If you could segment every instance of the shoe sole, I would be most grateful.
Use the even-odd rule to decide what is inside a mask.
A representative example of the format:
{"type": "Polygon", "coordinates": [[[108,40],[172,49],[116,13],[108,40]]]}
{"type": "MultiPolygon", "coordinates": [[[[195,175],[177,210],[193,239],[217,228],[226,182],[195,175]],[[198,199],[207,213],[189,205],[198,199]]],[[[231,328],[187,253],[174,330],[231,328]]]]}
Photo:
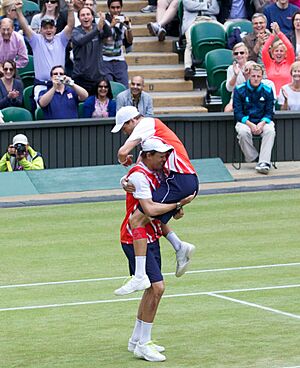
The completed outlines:
{"type": "Polygon", "coordinates": [[[134,351],[134,354],[137,358],[144,359],[151,362],[158,362],[165,361],[166,359],[166,357],[165,357],[162,359],[152,359],[141,353],[137,351],[134,351]]]}
{"type": "Polygon", "coordinates": [[[257,172],[261,174],[267,175],[269,172],[269,170],[267,169],[256,169],[257,172]]]}
{"type": "Polygon", "coordinates": [[[191,261],[191,259],[195,251],[195,246],[193,245],[192,244],[189,248],[188,252],[186,254],[187,259],[188,257],[188,261],[179,269],[181,270],[176,271],[175,275],[176,277],[180,277],[185,274],[189,265],[191,261]]]}
{"type": "MultiPolygon", "coordinates": [[[[154,345],[155,349],[160,353],[164,352],[165,350],[166,349],[162,346],[159,346],[155,344],[154,345]]],[[[135,347],[136,346],[132,347],[131,348],[128,344],[128,351],[132,353],[134,353],[135,347]]],[[[135,356],[141,357],[143,356],[139,356],[137,355],[135,356]]],[[[138,352],[137,354],[139,354],[138,352]]]]}
{"type": "Polygon", "coordinates": [[[165,30],[161,30],[158,34],[158,40],[161,42],[165,40],[166,36],[166,32],[165,30]]]}
{"type": "Polygon", "coordinates": [[[146,287],[140,289],[136,289],[131,291],[121,290],[123,288],[116,289],[114,292],[115,295],[117,296],[121,296],[130,294],[138,291],[142,291],[147,289],[151,286],[151,282],[149,280],[149,284],[146,285],[146,287]]]}
{"type": "Polygon", "coordinates": [[[147,26],[149,32],[151,36],[156,36],[157,35],[154,30],[151,23],[148,23],[147,26]]]}

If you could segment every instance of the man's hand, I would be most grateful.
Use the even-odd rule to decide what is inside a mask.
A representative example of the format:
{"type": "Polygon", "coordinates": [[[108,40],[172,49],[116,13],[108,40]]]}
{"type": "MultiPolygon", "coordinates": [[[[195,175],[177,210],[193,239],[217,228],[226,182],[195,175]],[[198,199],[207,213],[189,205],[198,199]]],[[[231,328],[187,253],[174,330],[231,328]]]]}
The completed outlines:
{"type": "Polygon", "coordinates": [[[15,5],[15,6],[17,13],[18,13],[22,12],[23,2],[22,0],[16,0],[15,5]]]}
{"type": "Polygon", "coordinates": [[[248,120],[246,123],[249,128],[250,128],[251,132],[253,135],[257,135],[261,134],[257,128],[257,125],[248,120]]]}
{"type": "Polygon", "coordinates": [[[99,20],[97,26],[99,31],[101,31],[103,28],[105,21],[105,14],[101,12],[97,13],[97,14],[99,18],[99,20]]]}
{"type": "Polygon", "coordinates": [[[278,35],[276,34],[280,33],[280,28],[277,22],[272,22],[270,26],[271,30],[272,28],[273,34],[278,35]]]}
{"type": "Polygon", "coordinates": [[[181,207],[182,206],[183,206],[189,203],[195,198],[196,192],[193,193],[193,194],[189,196],[184,198],[185,199],[180,200],[181,207]]]}
{"type": "Polygon", "coordinates": [[[135,187],[128,179],[129,178],[124,178],[121,182],[121,184],[123,188],[126,192],[131,193],[135,192],[136,188],[135,187]]]}
{"type": "Polygon", "coordinates": [[[182,207],[177,213],[173,215],[173,218],[176,220],[180,219],[184,216],[184,212],[182,207]]]}
{"type": "Polygon", "coordinates": [[[16,154],[16,150],[14,146],[13,145],[9,145],[7,151],[8,154],[11,155],[15,155],[16,154]]]}
{"type": "Polygon", "coordinates": [[[264,122],[266,121],[262,121],[258,123],[257,126],[257,131],[258,133],[256,134],[261,134],[263,132],[263,128],[266,123],[264,122]]]}
{"type": "Polygon", "coordinates": [[[8,93],[8,98],[11,99],[16,99],[19,95],[19,91],[17,90],[13,90],[8,93]]]}
{"type": "Polygon", "coordinates": [[[133,161],[133,155],[127,155],[126,159],[124,160],[126,161],[121,162],[119,161],[120,164],[126,167],[132,165],[133,161]]]}

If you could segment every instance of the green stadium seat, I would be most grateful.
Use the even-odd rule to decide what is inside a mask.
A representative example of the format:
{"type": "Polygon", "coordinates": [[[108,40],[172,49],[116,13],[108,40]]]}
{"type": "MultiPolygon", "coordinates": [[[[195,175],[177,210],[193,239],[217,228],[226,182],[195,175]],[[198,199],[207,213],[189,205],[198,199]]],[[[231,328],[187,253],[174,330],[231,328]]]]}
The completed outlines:
{"type": "Polygon", "coordinates": [[[35,120],[44,120],[44,114],[42,108],[39,106],[38,106],[35,111],[35,120]]]}
{"type": "Polygon", "coordinates": [[[111,89],[112,89],[113,99],[116,99],[117,95],[121,92],[127,89],[126,88],[122,83],[121,83],[113,81],[110,81],[111,89]]]}
{"type": "Polygon", "coordinates": [[[24,88],[28,87],[29,86],[33,86],[35,77],[33,76],[35,75],[30,73],[32,72],[27,73],[29,74],[25,73],[20,76],[23,83],[24,88]]]}
{"type": "Polygon", "coordinates": [[[227,70],[229,66],[233,63],[232,51],[227,49],[219,49],[217,50],[213,50],[207,53],[205,59],[206,68],[207,72],[207,89],[209,94],[214,95],[220,96],[221,92],[221,85],[223,81],[227,79],[227,70]]]}
{"type": "Polygon", "coordinates": [[[23,102],[24,108],[25,108],[29,111],[33,110],[32,109],[32,106],[30,96],[32,95],[34,86],[32,85],[25,88],[24,87],[23,94],[23,102]]]}
{"type": "Polygon", "coordinates": [[[80,118],[84,118],[84,112],[83,105],[84,107],[84,102],[80,102],[78,105],[78,117],[80,118]]]}
{"type": "Polygon", "coordinates": [[[19,122],[32,121],[33,119],[31,113],[27,109],[19,107],[9,107],[2,109],[2,113],[4,117],[5,118],[3,118],[6,123],[13,122],[19,122]]]}
{"type": "Polygon", "coordinates": [[[25,74],[26,75],[30,75],[28,74],[34,75],[34,68],[33,57],[32,55],[28,55],[29,60],[28,64],[24,67],[22,68],[18,68],[17,70],[20,77],[25,74]]]}
{"type": "Polygon", "coordinates": [[[226,85],[226,80],[225,80],[221,83],[220,92],[220,93],[222,101],[222,110],[224,110],[224,109],[229,102],[231,98],[231,94],[233,94],[227,90],[226,85]]]}
{"type": "Polygon", "coordinates": [[[233,22],[227,27],[226,32],[226,37],[227,41],[228,39],[231,35],[235,27],[236,28],[240,28],[241,33],[242,32],[251,33],[253,32],[253,26],[251,21],[247,20],[241,20],[233,22]]]}
{"type": "Polygon", "coordinates": [[[23,0],[23,4],[22,11],[25,16],[26,16],[26,12],[35,12],[39,13],[40,12],[40,8],[38,4],[32,1],[28,0],[23,0]]]}
{"type": "Polygon", "coordinates": [[[193,26],[191,30],[191,38],[193,61],[193,65],[201,67],[206,67],[205,62],[205,57],[208,52],[212,50],[218,49],[225,48],[226,40],[225,30],[222,25],[216,23],[208,22],[203,22],[193,26]]]}

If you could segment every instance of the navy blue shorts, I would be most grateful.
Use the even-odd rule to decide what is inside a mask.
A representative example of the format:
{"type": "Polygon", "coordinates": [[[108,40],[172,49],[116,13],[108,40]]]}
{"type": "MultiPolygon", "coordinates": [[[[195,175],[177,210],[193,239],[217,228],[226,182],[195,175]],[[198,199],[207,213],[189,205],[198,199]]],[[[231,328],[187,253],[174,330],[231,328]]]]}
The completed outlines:
{"type": "MultiPolygon", "coordinates": [[[[148,276],[151,283],[162,281],[163,277],[161,271],[161,258],[159,242],[158,240],[154,242],[147,245],[146,262],[146,273],[148,276]]],[[[130,244],[126,244],[122,243],[122,247],[125,254],[128,260],[129,266],[129,270],[131,276],[135,273],[135,258],[134,247],[130,244]]]]}
{"type": "MultiPolygon", "coordinates": [[[[176,203],[188,196],[194,193],[197,195],[199,188],[199,183],[198,178],[196,174],[183,174],[177,173],[172,171],[166,180],[162,182],[159,188],[152,193],[152,198],[154,202],[163,203],[176,203]]],[[[166,224],[172,217],[177,211],[175,209],[162,215],[157,216],[155,218],[160,220],[162,223],[166,224]]],[[[144,212],[139,204],[139,211],[144,212]]]]}

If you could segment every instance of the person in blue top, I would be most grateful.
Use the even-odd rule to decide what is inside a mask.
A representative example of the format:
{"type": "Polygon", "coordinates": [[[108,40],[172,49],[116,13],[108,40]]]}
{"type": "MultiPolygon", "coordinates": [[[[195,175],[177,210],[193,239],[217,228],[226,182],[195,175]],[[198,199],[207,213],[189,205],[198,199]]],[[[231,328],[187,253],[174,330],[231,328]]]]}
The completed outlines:
{"type": "Polygon", "coordinates": [[[101,77],[98,82],[94,89],[93,95],[89,96],[84,103],[83,110],[83,116],[86,118],[98,118],[115,117],[116,113],[116,103],[114,99],[113,101],[113,96],[111,86],[109,80],[105,77],[101,77]]]}
{"type": "Polygon", "coordinates": [[[251,68],[249,80],[235,88],[233,96],[233,105],[236,124],[235,128],[238,134],[237,136],[246,161],[249,162],[255,161],[258,157],[258,163],[256,167],[256,172],[263,174],[267,174],[270,168],[271,154],[274,143],[275,135],[275,129],[273,120],[274,110],[274,96],[271,88],[261,82],[263,77],[263,69],[261,65],[257,64],[253,64],[251,68]],[[262,139],[260,154],[254,146],[252,135],[260,135],[262,139]]]}
{"type": "Polygon", "coordinates": [[[76,84],[70,77],[66,76],[63,66],[59,65],[52,68],[50,73],[52,84],[51,88],[50,85],[47,90],[44,90],[39,93],[38,102],[43,111],[45,119],[71,119],[78,118],[78,105],[80,101],[84,101],[88,96],[88,92],[82,87],[76,84]]]}

